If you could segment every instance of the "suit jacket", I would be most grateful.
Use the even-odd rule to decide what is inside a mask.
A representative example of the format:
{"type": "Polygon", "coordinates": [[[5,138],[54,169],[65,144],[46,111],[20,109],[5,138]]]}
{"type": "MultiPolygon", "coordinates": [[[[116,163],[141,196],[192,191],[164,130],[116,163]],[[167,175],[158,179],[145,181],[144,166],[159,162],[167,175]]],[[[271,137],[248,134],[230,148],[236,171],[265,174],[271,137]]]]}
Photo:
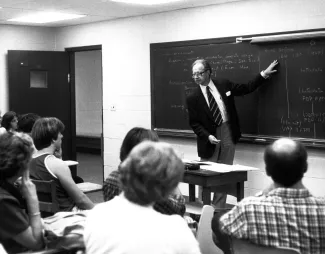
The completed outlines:
{"type": "MultiPolygon", "coordinates": [[[[199,85],[186,99],[189,116],[189,121],[190,125],[197,137],[197,142],[198,156],[202,158],[208,158],[212,156],[215,149],[215,145],[211,144],[208,139],[208,135],[215,135],[217,126],[214,121],[207,103],[199,85]]],[[[212,80],[221,96],[225,106],[228,117],[228,121],[231,129],[233,142],[237,143],[241,135],[238,117],[233,96],[241,96],[252,92],[258,88],[265,80],[259,73],[255,78],[246,84],[237,84],[225,79],[212,80]]]]}

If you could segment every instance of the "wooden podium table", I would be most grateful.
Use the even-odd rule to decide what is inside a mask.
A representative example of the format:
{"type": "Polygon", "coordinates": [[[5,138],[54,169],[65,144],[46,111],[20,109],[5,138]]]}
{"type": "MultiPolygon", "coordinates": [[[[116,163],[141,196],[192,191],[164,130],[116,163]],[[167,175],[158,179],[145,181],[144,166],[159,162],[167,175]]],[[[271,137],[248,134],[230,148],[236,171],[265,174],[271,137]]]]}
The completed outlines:
{"type": "Polygon", "coordinates": [[[185,170],[184,176],[182,182],[189,184],[189,201],[194,203],[195,199],[195,185],[202,186],[202,198],[203,204],[211,205],[211,192],[216,192],[229,194],[237,197],[237,202],[244,198],[244,182],[247,181],[247,171],[237,171],[224,173],[220,173],[212,171],[199,169],[201,170],[185,170]]]}

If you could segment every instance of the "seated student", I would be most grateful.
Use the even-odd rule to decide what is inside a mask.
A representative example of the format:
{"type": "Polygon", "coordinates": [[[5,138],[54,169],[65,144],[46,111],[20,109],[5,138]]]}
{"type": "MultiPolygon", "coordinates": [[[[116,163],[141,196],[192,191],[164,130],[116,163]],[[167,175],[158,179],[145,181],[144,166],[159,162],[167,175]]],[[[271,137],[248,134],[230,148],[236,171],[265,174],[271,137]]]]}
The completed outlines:
{"type": "Polygon", "coordinates": [[[18,253],[30,249],[37,250],[43,247],[42,225],[41,220],[38,200],[35,187],[29,178],[29,173],[28,166],[33,151],[32,146],[32,140],[28,135],[21,133],[11,134],[13,133],[6,133],[0,136],[0,224],[0,242],[4,247],[8,253],[18,253]],[[22,176],[22,183],[20,187],[20,192],[13,184],[17,178],[22,176]],[[25,212],[27,207],[28,214],[25,212]]]}
{"type": "Polygon", "coordinates": [[[175,254],[189,254],[200,253],[198,244],[193,234],[182,217],[175,215],[167,215],[159,213],[152,208],[154,203],[165,198],[176,188],[184,173],[184,166],[181,160],[176,154],[169,144],[149,141],[144,141],[133,148],[129,155],[119,166],[120,178],[123,192],[110,201],[99,204],[93,210],[89,211],[85,226],[84,236],[87,253],[121,253],[126,254],[139,253],[143,254],[150,253],[160,254],[164,253],[175,254]]]}
{"type": "Polygon", "coordinates": [[[13,132],[17,131],[17,126],[18,120],[17,115],[16,113],[12,111],[7,111],[2,117],[1,126],[0,135],[6,132],[13,132]]]}
{"type": "MultiPolygon", "coordinates": [[[[254,197],[248,197],[243,200],[229,212],[221,217],[220,222],[220,229],[224,234],[260,245],[276,247],[288,247],[298,249],[302,254],[313,253],[325,253],[325,199],[313,197],[302,183],[302,179],[307,170],[307,153],[305,148],[300,143],[287,138],[283,138],[276,141],[266,149],[264,156],[266,167],[266,173],[273,179],[273,184],[261,194],[254,197]]],[[[217,224],[212,221],[212,230],[217,234],[218,229],[217,224]]]]}
{"type": "MultiPolygon", "coordinates": [[[[122,162],[127,157],[130,152],[136,145],[145,140],[158,141],[158,137],[157,133],[151,130],[139,127],[135,127],[130,130],[125,137],[122,143],[120,151],[120,161],[122,162]]],[[[155,210],[164,214],[178,214],[183,216],[185,212],[185,200],[177,187],[166,199],[157,201],[154,205],[155,210]]],[[[120,173],[118,170],[111,172],[107,178],[104,182],[103,187],[103,192],[104,200],[108,201],[112,199],[116,196],[120,194],[122,190],[121,184],[119,179],[120,177],[120,173]]]]}
{"type": "Polygon", "coordinates": [[[62,134],[65,127],[63,123],[58,119],[53,117],[41,118],[36,121],[33,127],[31,135],[33,139],[37,152],[34,154],[30,164],[30,174],[32,179],[49,181],[54,180],[57,187],[57,199],[60,211],[68,211],[87,210],[91,209],[95,206],[90,199],[78,188],[73,179],[69,168],[62,160],[55,157],[53,152],[60,150],[63,136],[62,134]]]}
{"type": "Polygon", "coordinates": [[[27,134],[31,134],[32,128],[34,124],[40,117],[40,116],[34,113],[25,113],[27,114],[20,115],[18,119],[18,130],[19,132],[23,132],[27,134]]]}

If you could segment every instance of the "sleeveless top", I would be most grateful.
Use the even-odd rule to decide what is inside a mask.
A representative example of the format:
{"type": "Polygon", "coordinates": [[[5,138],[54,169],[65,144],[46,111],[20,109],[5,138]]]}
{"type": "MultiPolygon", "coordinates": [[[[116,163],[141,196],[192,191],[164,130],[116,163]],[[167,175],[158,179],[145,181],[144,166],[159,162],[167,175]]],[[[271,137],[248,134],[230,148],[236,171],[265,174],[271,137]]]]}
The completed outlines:
{"type": "MultiPolygon", "coordinates": [[[[58,202],[60,211],[71,211],[72,209],[75,205],[74,201],[70,197],[61,184],[59,180],[51,171],[47,166],[46,162],[47,158],[48,158],[54,155],[48,154],[43,154],[39,156],[34,158],[33,157],[30,163],[30,175],[31,179],[47,181],[53,180],[55,182],[56,186],[57,202],[58,202]]],[[[46,201],[46,197],[39,196],[39,200],[46,201]]]]}

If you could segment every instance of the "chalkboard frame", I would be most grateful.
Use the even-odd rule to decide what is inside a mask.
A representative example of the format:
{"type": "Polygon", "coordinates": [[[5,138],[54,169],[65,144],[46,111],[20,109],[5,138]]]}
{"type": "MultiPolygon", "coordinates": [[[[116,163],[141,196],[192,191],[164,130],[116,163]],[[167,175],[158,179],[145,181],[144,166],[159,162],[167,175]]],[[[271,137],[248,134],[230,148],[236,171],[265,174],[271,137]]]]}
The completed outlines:
{"type": "MultiPolygon", "coordinates": [[[[155,91],[154,76],[153,77],[154,69],[154,51],[158,49],[191,46],[196,46],[214,44],[218,44],[235,43],[237,38],[248,38],[264,36],[283,35],[287,35],[299,33],[321,32],[325,32],[325,29],[321,28],[319,29],[299,30],[259,34],[251,34],[232,36],[228,37],[214,38],[193,40],[181,41],[170,42],[152,43],[150,45],[150,69],[151,91],[151,95],[153,95],[155,91]]],[[[159,136],[170,137],[180,137],[194,139],[197,137],[192,130],[186,130],[166,129],[157,127],[155,121],[155,116],[156,116],[154,96],[151,96],[151,129],[156,130],[159,136]]],[[[273,136],[251,135],[243,133],[241,138],[240,138],[239,142],[245,143],[268,144],[283,136],[273,136]]],[[[299,141],[308,147],[319,148],[325,148],[325,139],[296,138],[293,139],[299,141]]],[[[292,42],[296,39],[293,37],[292,42]]],[[[301,40],[301,38],[297,38],[297,40],[301,40]]]]}

